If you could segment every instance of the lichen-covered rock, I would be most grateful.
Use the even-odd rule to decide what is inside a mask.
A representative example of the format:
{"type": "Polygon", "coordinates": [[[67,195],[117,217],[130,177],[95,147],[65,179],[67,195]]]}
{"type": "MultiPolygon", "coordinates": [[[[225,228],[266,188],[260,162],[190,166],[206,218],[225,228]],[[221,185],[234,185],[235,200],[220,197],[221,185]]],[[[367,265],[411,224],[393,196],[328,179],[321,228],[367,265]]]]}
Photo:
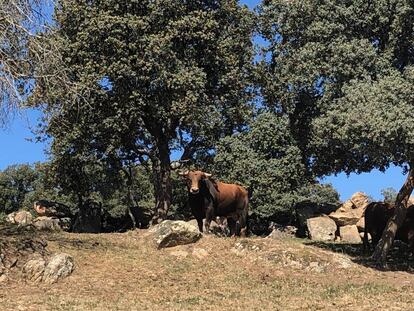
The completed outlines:
{"type": "Polygon", "coordinates": [[[13,224],[17,224],[23,226],[32,224],[33,217],[30,212],[26,211],[17,211],[19,212],[14,212],[7,215],[6,220],[8,222],[13,224]]]}
{"type": "Polygon", "coordinates": [[[309,238],[313,240],[326,241],[335,241],[335,233],[337,229],[336,223],[330,218],[326,216],[319,217],[311,218],[307,220],[307,225],[309,234],[309,238]]]}
{"type": "Polygon", "coordinates": [[[35,256],[26,262],[26,263],[23,267],[23,274],[26,279],[34,282],[38,282],[42,281],[43,274],[46,266],[46,262],[42,256],[38,255],[39,256],[35,256]]]}
{"type": "Polygon", "coordinates": [[[75,267],[73,258],[69,255],[64,253],[60,253],[62,254],[57,254],[50,258],[44,270],[43,278],[42,279],[44,283],[52,284],[56,282],[60,279],[69,276],[73,271],[75,267]]]}
{"type": "Polygon", "coordinates": [[[63,229],[60,226],[60,221],[58,218],[54,218],[45,216],[41,216],[34,219],[33,224],[36,229],[40,230],[55,231],[59,231],[63,229]]]}
{"type": "Polygon", "coordinates": [[[20,225],[28,225],[32,223],[33,217],[31,213],[27,211],[18,211],[14,217],[15,222],[20,225]]]}
{"type": "Polygon", "coordinates": [[[202,236],[197,227],[187,222],[183,221],[176,221],[166,220],[150,229],[149,231],[153,240],[158,248],[170,247],[174,246],[187,244],[197,242],[202,236]]]}
{"type": "Polygon", "coordinates": [[[6,219],[7,222],[10,223],[14,224],[16,223],[14,218],[16,214],[16,212],[11,212],[13,213],[7,214],[6,219]]]}
{"type": "Polygon", "coordinates": [[[341,241],[343,242],[354,243],[359,243],[361,242],[361,238],[356,225],[350,225],[346,226],[343,226],[339,228],[341,241]]]}
{"type": "Polygon", "coordinates": [[[72,257],[67,254],[62,253],[60,254],[56,254],[49,258],[49,259],[45,256],[38,254],[34,254],[26,263],[23,267],[22,271],[25,278],[26,279],[33,282],[43,282],[48,284],[52,284],[56,282],[60,279],[64,278],[68,276],[73,272],[74,268],[74,261],[72,257]]]}
{"type": "Polygon", "coordinates": [[[348,200],[337,210],[329,215],[336,223],[338,226],[353,225],[357,224],[358,222],[364,214],[366,206],[369,204],[369,199],[367,195],[361,192],[357,192],[348,200]]]}

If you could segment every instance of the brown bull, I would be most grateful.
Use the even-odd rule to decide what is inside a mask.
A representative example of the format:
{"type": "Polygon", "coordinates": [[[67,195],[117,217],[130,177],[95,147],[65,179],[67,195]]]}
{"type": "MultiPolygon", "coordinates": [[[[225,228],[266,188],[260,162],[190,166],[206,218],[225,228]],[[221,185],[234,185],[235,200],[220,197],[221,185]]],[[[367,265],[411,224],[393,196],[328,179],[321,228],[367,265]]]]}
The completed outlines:
{"type": "MultiPolygon", "coordinates": [[[[366,207],[365,214],[365,225],[363,243],[364,250],[367,251],[370,247],[368,240],[368,234],[371,234],[372,246],[374,249],[381,238],[389,219],[394,215],[395,209],[394,205],[382,202],[372,202],[366,207]]],[[[396,239],[408,244],[412,253],[414,250],[414,205],[408,207],[406,218],[403,224],[397,231],[395,238],[396,239]]]]}
{"type": "Polygon", "coordinates": [[[200,171],[188,171],[180,174],[186,178],[188,191],[188,203],[194,217],[196,218],[200,231],[203,232],[203,220],[205,217],[205,231],[209,232],[210,222],[218,217],[227,217],[227,221],[231,235],[240,235],[245,236],[247,227],[248,201],[248,192],[244,187],[237,185],[224,183],[210,179],[211,174],[200,171]]]}

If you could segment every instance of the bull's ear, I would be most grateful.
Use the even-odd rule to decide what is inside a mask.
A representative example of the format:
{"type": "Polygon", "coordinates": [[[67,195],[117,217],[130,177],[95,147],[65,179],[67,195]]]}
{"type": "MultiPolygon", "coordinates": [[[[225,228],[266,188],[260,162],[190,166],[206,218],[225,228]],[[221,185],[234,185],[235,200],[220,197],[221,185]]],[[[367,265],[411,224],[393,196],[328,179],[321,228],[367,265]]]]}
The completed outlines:
{"type": "Polygon", "coordinates": [[[178,173],[179,175],[184,177],[188,176],[189,172],[188,170],[186,171],[182,171],[178,173]]]}
{"type": "Polygon", "coordinates": [[[212,175],[213,174],[205,173],[204,172],[204,176],[207,178],[211,177],[212,175]]]}

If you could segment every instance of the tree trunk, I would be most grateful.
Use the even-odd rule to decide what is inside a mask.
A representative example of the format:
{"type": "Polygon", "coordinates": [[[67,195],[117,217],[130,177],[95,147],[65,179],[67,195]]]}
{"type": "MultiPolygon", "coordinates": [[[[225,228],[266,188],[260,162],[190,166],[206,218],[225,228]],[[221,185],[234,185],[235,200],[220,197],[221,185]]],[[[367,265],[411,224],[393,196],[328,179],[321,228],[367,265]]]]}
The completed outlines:
{"type": "Polygon", "coordinates": [[[137,227],[137,222],[135,217],[132,211],[132,207],[137,207],[137,204],[134,197],[133,192],[133,184],[134,180],[133,175],[133,171],[131,167],[131,165],[129,165],[127,170],[125,169],[124,171],[127,176],[127,181],[126,185],[128,192],[128,214],[131,219],[133,228],[131,229],[136,229],[137,227]]]}
{"type": "Polygon", "coordinates": [[[167,218],[167,214],[171,205],[171,196],[172,192],[171,177],[170,156],[170,152],[168,144],[169,142],[165,141],[158,145],[158,158],[156,162],[157,163],[153,163],[154,178],[154,184],[156,199],[156,204],[153,217],[151,221],[151,226],[159,223],[167,218]]]}
{"type": "Polygon", "coordinates": [[[390,218],[380,240],[377,245],[372,257],[376,262],[382,265],[386,264],[386,258],[394,240],[396,233],[398,229],[403,223],[406,217],[408,202],[409,199],[414,187],[414,169],[413,165],[410,165],[410,169],[405,182],[398,194],[395,203],[395,212],[394,216],[390,218]]]}

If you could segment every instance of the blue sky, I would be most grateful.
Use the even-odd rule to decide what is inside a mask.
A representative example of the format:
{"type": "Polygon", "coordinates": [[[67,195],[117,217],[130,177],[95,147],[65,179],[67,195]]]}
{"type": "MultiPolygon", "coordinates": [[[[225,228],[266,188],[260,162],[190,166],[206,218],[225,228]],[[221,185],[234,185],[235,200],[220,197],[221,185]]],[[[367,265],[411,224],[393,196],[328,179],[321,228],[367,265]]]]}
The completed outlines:
{"type": "MultiPolygon", "coordinates": [[[[36,143],[29,141],[34,136],[29,129],[36,126],[36,119],[39,117],[40,113],[32,110],[23,112],[10,118],[8,126],[4,129],[0,128],[0,143],[2,147],[0,154],[0,169],[3,169],[9,165],[20,163],[32,163],[38,161],[45,161],[47,157],[44,152],[46,145],[42,143],[36,143]]],[[[384,173],[375,170],[370,173],[360,174],[351,174],[348,178],[344,173],[337,176],[330,176],[323,179],[323,183],[332,183],[341,195],[341,199],[345,200],[351,196],[354,192],[363,191],[377,199],[382,199],[380,192],[383,188],[391,187],[399,190],[405,178],[400,168],[396,167],[392,167],[384,173]]],[[[241,3],[247,4],[250,8],[254,7],[260,2],[256,0],[242,0],[241,3]]]]}

